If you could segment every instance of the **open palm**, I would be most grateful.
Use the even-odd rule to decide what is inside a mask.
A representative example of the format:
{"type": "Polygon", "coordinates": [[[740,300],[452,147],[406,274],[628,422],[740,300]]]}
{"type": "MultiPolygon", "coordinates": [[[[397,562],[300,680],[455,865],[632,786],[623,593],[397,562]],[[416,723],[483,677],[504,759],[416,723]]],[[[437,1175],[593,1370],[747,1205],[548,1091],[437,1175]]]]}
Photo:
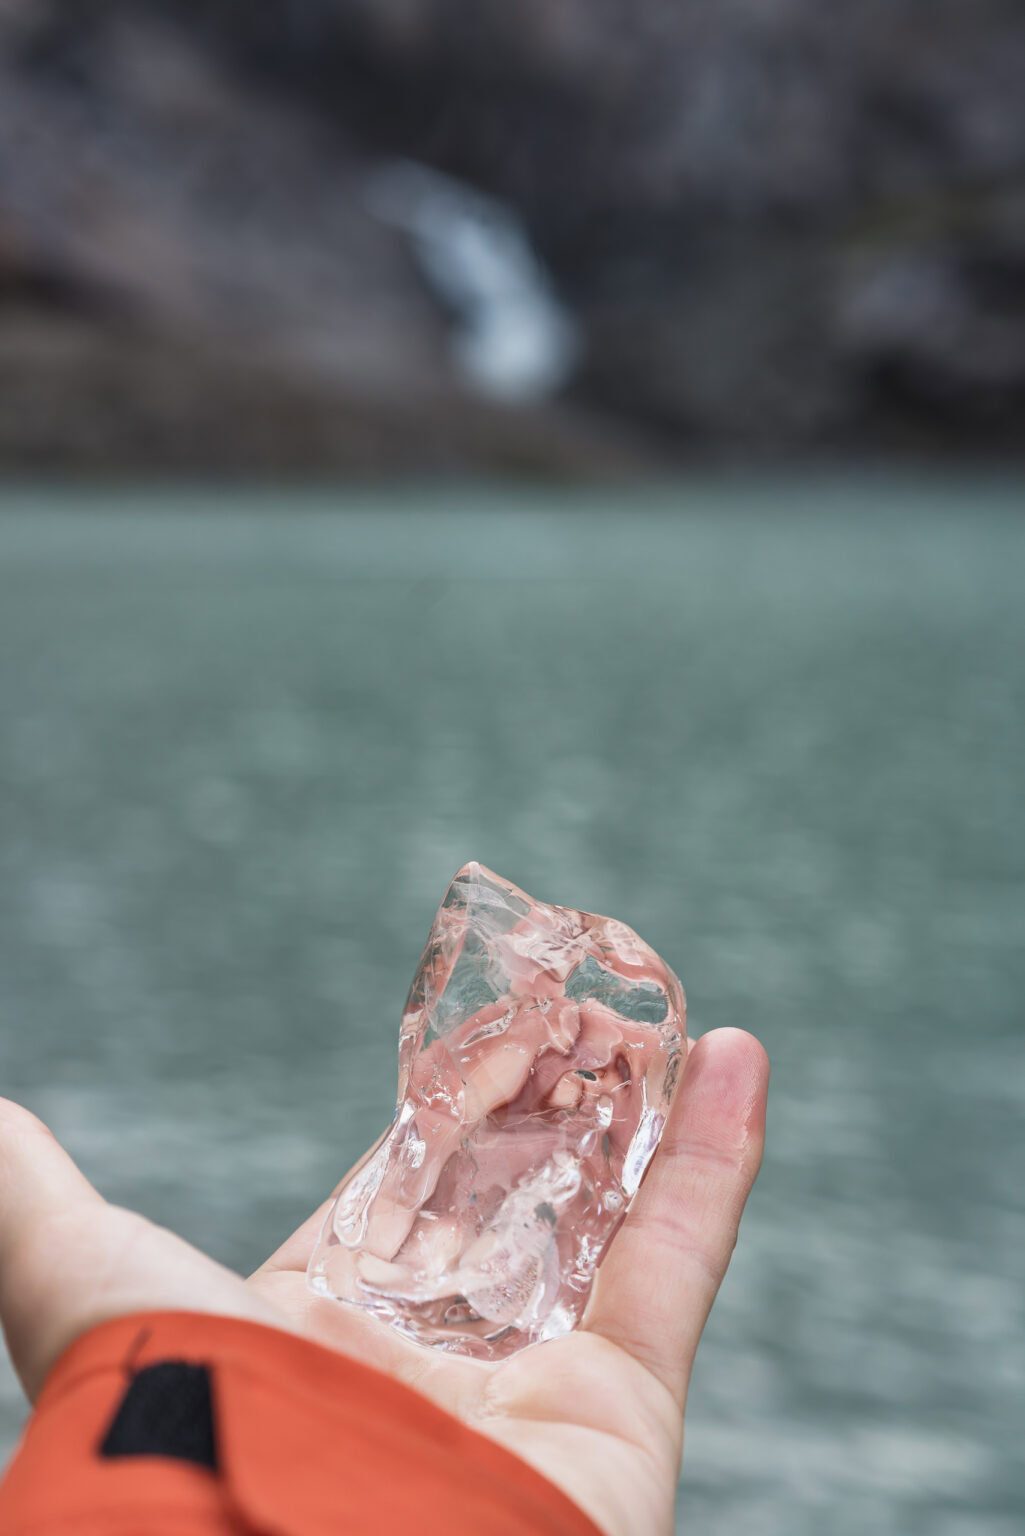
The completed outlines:
{"type": "Polygon", "coordinates": [[[763,1048],[743,1031],[718,1029],[693,1046],[665,1135],[638,1196],[604,1262],[582,1327],[565,1338],[538,1345],[493,1365],[417,1346],[367,1313],[313,1295],[304,1272],[326,1208],[322,1207],[247,1281],[170,1233],[102,1199],[37,1119],[21,1108],[0,1099],[0,1313],[11,1356],[31,1400],[62,1349],[95,1323],[134,1311],[173,1309],[229,1314],[292,1330],[395,1376],[527,1461],[564,1490],[610,1536],[665,1536],[671,1529],[687,1387],[697,1343],[734,1245],[739,1220],[761,1158],[768,1070],[763,1048]]]}

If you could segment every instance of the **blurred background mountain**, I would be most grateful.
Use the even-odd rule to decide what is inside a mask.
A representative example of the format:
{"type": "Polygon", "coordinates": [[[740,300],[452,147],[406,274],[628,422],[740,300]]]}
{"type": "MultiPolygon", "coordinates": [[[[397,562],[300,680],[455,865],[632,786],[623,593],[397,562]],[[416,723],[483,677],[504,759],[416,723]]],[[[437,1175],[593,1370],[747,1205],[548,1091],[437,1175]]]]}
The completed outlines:
{"type": "Polygon", "coordinates": [[[209,0],[201,7],[158,0],[0,0],[0,468],[201,473],[478,470],[573,476],[669,467],[685,458],[791,459],[798,455],[1020,453],[1025,406],[1025,13],[1015,0],[866,0],[847,8],[800,0],[455,0],[209,0]]]}

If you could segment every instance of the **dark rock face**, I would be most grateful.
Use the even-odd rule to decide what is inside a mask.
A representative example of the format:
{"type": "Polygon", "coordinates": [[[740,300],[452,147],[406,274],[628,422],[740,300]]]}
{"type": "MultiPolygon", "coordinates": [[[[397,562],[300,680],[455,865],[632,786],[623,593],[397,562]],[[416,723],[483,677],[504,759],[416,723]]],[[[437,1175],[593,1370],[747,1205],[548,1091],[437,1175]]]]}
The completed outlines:
{"type": "Polygon", "coordinates": [[[506,465],[569,473],[664,460],[682,452],[767,453],[805,449],[1018,447],[1025,415],[1025,14],[1015,0],[865,0],[844,10],[807,0],[518,0],[284,0],[146,4],[139,0],[1,0],[0,22],[0,456],[11,461],[247,468],[367,469],[506,465]],[[518,209],[584,335],[583,362],[563,399],[512,412],[476,399],[452,372],[444,314],[424,286],[400,234],[375,220],[361,191],[369,168],[396,154],[431,163],[502,197],[518,209]]]}

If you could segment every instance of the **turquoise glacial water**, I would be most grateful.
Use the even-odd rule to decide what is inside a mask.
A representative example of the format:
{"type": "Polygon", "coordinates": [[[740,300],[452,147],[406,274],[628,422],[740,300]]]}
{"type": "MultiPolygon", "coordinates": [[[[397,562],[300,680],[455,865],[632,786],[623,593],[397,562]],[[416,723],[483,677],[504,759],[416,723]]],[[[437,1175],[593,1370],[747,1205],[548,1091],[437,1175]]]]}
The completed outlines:
{"type": "MultiPolygon", "coordinates": [[[[375,493],[0,490],[0,1089],[40,1111],[110,1198],[135,1205],[237,1267],[251,1266],[320,1199],[391,1115],[398,1012],[436,901],[456,867],[476,856],[541,897],[623,916],[664,953],[686,982],[694,1032],[736,1023],[761,1034],[775,1066],[767,1159],[693,1379],[679,1529],[705,1536],[1018,1536],[1025,1502],[1025,1211],[1023,1009],[1025,990],[1025,485],[1000,480],[919,481],[895,475],[559,495],[473,488],[375,493]]],[[[0,1450],[11,1446],[24,1411],[7,1368],[0,1376],[0,1450]]]]}

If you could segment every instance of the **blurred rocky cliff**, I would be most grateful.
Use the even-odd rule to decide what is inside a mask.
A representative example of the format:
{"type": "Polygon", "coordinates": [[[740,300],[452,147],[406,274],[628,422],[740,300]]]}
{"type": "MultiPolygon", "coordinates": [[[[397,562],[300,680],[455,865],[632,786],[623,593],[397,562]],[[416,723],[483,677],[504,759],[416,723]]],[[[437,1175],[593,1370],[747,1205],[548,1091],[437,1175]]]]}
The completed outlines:
{"type": "Polygon", "coordinates": [[[690,454],[748,458],[799,453],[1019,451],[1025,438],[1025,10],[1014,0],[863,0],[845,8],[798,0],[238,0],[0,0],[0,466],[19,469],[287,472],[483,469],[575,475],[670,463],[690,454]]]}

